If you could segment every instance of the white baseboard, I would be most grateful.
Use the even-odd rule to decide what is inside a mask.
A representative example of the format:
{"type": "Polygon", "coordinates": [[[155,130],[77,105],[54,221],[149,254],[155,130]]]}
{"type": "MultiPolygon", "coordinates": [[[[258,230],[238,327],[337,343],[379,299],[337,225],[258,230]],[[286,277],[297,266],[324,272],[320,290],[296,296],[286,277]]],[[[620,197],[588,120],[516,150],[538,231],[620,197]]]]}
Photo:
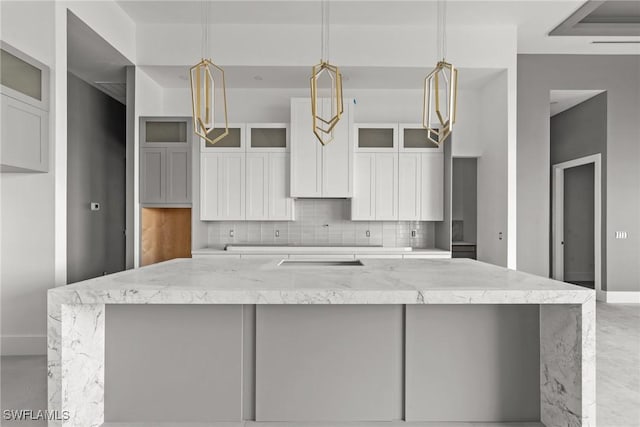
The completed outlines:
{"type": "Polygon", "coordinates": [[[605,291],[597,290],[597,300],[609,303],[617,303],[636,304],[640,304],[640,291],[605,291]]]}
{"type": "Polygon", "coordinates": [[[7,335],[3,335],[1,338],[1,345],[0,349],[2,357],[3,356],[34,355],[47,355],[47,336],[37,336],[27,335],[23,336],[7,335]]]}

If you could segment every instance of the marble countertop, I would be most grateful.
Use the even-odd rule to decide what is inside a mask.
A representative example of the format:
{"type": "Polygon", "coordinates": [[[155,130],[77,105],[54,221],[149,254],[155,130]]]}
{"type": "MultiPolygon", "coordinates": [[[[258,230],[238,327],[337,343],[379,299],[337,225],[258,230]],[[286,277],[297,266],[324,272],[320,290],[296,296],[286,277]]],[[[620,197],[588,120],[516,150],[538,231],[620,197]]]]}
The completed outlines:
{"type": "Polygon", "coordinates": [[[398,260],[362,259],[363,266],[308,266],[282,267],[278,265],[282,258],[276,256],[262,259],[242,259],[218,258],[178,259],[55,288],[48,291],[49,304],[327,304],[581,304],[596,298],[593,290],[468,259],[398,260]]]}
{"type": "Polygon", "coordinates": [[[384,247],[378,246],[291,246],[286,245],[266,246],[248,246],[238,245],[226,250],[222,247],[215,247],[198,249],[192,250],[192,255],[196,256],[211,255],[237,255],[241,254],[245,255],[282,254],[334,254],[338,255],[343,254],[354,254],[407,255],[450,255],[451,252],[443,249],[433,248],[384,247]]]}

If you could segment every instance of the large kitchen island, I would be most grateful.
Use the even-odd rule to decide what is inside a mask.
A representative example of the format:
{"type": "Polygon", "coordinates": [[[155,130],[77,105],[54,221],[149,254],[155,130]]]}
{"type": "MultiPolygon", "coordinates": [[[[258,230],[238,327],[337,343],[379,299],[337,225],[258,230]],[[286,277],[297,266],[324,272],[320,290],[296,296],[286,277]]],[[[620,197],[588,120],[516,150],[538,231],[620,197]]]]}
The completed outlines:
{"type": "Polygon", "coordinates": [[[50,422],[50,426],[154,425],[171,422],[175,425],[241,425],[245,422],[315,422],[325,426],[367,422],[420,423],[431,426],[449,422],[525,422],[548,426],[595,426],[595,291],[466,259],[408,260],[333,260],[329,258],[288,260],[267,256],[261,259],[179,259],[52,289],[48,295],[48,331],[49,409],[59,411],[67,420],[50,422]]]}

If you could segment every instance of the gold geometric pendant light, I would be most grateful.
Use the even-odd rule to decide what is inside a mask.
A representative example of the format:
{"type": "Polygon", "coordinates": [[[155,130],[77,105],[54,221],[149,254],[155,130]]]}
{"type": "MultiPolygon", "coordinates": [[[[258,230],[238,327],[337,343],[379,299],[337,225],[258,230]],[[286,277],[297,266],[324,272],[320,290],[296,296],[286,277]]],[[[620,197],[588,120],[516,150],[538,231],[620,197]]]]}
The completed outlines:
{"type": "Polygon", "coordinates": [[[322,13],[321,34],[321,58],[320,62],[312,67],[312,74],[310,79],[311,99],[311,109],[313,133],[321,144],[325,145],[333,140],[333,130],[339,121],[343,113],[342,75],[338,67],[329,63],[328,59],[329,43],[329,33],[328,22],[329,8],[325,0],[321,0],[322,13]],[[328,92],[327,96],[321,96],[320,91],[328,92]]]}
{"type": "Polygon", "coordinates": [[[209,59],[203,59],[190,69],[190,77],[192,98],[193,114],[193,125],[195,134],[206,140],[212,145],[228,135],[228,117],[226,97],[226,89],[224,71],[222,68],[216,65],[209,59]],[[224,123],[225,129],[223,133],[213,139],[208,135],[215,127],[215,83],[217,79],[221,84],[224,114],[224,123]]]}
{"type": "Polygon", "coordinates": [[[203,0],[201,4],[202,32],[202,57],[201,61],[190,69],[190,80],[192,100],[193,118],[193,123],[194,133],[199,136],[212,145],[216,143],[228,135],[229,131],[228,126],[228,118],[225,77],[224,70],[220,67],[213,63],[211,59],[205,59],[208,51],[208,42],[209,36],[208,31],[209,1],[203,0]],[[215,127],[216,82],[220,83],[220,89],[222,92],[222,104],[224,116],[224,132],[219,135],[215,138],[208,136],[215,127]]]}
{"type": "Polygon", "coordinates": [[[438,0],[438,45],[439,55],[442,59],[430,73],[425,77],[424,86],[423,109],[423,126],[427,131],[427,138],[437,145],[443,143],[451,133],[454,124],[456,120],[458,81],[458,70],[450,63],[445,60],[446,52],[446,0],[438,0]],[[434,112],[437,117],[437,123],[433,118],[434,112]]]}

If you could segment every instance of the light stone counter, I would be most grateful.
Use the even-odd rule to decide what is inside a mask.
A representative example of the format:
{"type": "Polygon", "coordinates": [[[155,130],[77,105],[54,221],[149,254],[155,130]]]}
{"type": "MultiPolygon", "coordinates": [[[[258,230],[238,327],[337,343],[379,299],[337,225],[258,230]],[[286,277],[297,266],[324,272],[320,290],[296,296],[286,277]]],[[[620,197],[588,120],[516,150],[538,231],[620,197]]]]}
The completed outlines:
{"type": "Polygon", "coordinates": [[[595,291],[466,259],[432,260],[390,260],[364,259],[364,266],[279,267],[280,257],[249,260],[220,258],[179,259],[52,289],[48,293],[48,334],[49,410],[69,411],[70,419],[61,423],[50,422],[51,426],[100,426],[104,421],[104,348],[105,304],[471,304],[540,304],[540,393],[541,421],[547,426],[595,426],[595,291]]]}

